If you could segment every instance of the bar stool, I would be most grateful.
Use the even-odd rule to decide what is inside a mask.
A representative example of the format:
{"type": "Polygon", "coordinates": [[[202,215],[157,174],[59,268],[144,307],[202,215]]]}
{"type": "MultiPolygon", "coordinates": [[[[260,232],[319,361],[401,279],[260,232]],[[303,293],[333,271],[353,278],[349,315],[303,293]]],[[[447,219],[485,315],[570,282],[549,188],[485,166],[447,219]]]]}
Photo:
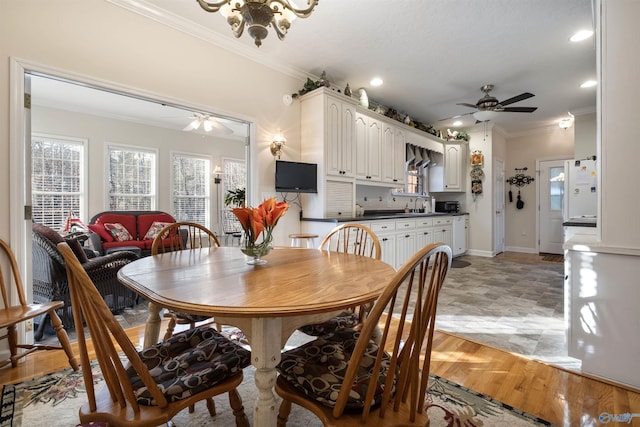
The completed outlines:
{"type": "Polygon", "coordinates": [[[306,248],[315,248],[315,239],[319,237],[318,235],[314,234],[306,234],[290,234],[289,237],[291,240],[291,247],[300,247],[302,241],[306,239],[306,248]]]}

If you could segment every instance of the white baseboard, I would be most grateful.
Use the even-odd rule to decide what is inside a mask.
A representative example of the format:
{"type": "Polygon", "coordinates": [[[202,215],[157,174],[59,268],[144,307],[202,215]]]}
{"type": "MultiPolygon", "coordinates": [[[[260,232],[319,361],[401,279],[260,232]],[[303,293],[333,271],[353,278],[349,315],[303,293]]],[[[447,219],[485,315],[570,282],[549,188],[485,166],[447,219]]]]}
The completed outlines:
{"type": "Polygon", "coordinates": [[[477,256],[486,257],[492,257],[496,255],[492,253],[493,252],[478,250],[468,249],[465,253],[465,255],[477,256]]]}
{"type": "Polygon", "coordinates": [[[510,246],[505,248],[505,251],[514,252],[524,253],[537,254],[538,252],[535,248],[517,247],[510,247],[510,246]]]}

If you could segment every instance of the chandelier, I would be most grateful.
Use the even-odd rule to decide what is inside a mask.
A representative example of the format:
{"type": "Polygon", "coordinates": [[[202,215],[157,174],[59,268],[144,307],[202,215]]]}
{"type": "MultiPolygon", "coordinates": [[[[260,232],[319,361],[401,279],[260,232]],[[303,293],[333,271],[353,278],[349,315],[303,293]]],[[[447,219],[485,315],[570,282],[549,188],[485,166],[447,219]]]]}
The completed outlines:
{"type": "Polygon", "coordinates": [[[245,25],[250,36],[254,39],[256,46],[260,46],[263,40],[268,34],[267,26],[271,25],[281,41],[284,38],[292,22],[296,17],[305,18],[310,15],[319,0],[307,0],[308,8],[300,9],[290,0],[227,0],[208,2],[204,0],[196,0],[206,12],[219,12],[225,17],[233,32],[234,36],[238,38],[242,35],[245,25]]]}

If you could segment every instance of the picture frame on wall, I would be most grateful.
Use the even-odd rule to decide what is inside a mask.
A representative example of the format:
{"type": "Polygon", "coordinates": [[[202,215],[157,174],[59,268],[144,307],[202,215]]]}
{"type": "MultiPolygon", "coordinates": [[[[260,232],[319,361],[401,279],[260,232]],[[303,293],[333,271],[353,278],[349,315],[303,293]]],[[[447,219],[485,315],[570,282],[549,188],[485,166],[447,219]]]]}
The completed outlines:
{"type": "Polygon", "coordinates": [[[479,151],[474,151],[471,155],[471,165],[474,166],[483,166],[484,160],[483,154],[479,151]]]}

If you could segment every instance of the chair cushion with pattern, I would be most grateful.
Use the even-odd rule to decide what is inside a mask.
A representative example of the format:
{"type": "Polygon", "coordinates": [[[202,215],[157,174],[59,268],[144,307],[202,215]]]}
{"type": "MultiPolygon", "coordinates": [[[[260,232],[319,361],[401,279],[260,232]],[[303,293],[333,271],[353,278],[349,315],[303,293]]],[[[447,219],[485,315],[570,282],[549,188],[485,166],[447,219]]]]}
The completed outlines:
{"type": "MultiPolygon", "coordinates": [[[[226,338],[212,328],[205,327],[192,329],[174,335],[169,339],[141,351],[140,355],[150,373],[169,402],[174,402],[191,396],[209,388],[221,381],[240,372],[250,364],[250,352],[226,338]]],[[[144,405],[156,405],[156,403],[140,378],[130,366],[127,371],[134,389],[137,401],[144,405]]]]}
{"type": "MultiPolygon", "coordinates": [[[[324,336],[282,354],[282,359],[277,368],[278,372],[293,386],[309,397],[329,407],[334,407],[350,359],[360,332],[352,329],[337,330],[333,335],[324,336]]],[[[371,340],[366,350],[358,373],[352,386],[351,391],[346,407],[352,409],[362,409],[370,381],[371,373],[379,348],[377,344],[371,340]]],[[[381,374],[378,380],[374,398],[376,405],[380,403],[389,366],[390,357],[385,351],[382,361],[381,374]]]]}
{"type": "Polygon", "coordinates": [[[312,336],[321,336],[331,334],[340,329],[353,328],[360,323],[358,316],[352,311],[345,310],[337,316],[325,322],[303,326],[299,328],[299,331],[312,336]]]}

